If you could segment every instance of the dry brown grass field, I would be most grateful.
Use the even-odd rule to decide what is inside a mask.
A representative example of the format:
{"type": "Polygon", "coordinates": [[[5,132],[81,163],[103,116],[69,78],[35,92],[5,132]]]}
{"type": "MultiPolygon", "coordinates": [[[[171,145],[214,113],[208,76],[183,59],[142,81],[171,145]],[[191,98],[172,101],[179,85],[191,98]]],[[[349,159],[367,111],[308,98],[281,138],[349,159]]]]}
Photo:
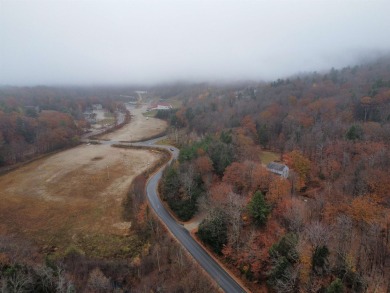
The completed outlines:
{"type": "MultiPolygon", "coordinates": [[[[121,220],[122,202],[134,177],[142,172],[157,162],[159,155],[150,151],[113,148],[107,145],[83,145],[33,162],[4,175],[0,176],[0,235],[12,235],[18,238],[30,240],[45,252],[64,253],[70,247],[77,247],[89,255],[102,257],[125,256],[140,249],[138,238],[131,230],[131,223],[121,220]]],[[[144,123],[151,121],[143,119],[140,111],[135,113],[135,120],[120,130],[119,135],[115,133],[110,134],[111,139],[119,140],[126,135],[132,136],[138,135],[140,126],[142,135],[155,135],[154,129],[159,128],[163,130],[166,125],[164,121],[156,120],[150,133],[144,123]]]]}
{"type": "Polygon", "coordinates": [[[151,117],[146,117],[141,114],[145,112],[147,107],[145,105],[139,108],[132,107],[128,107],[129,110],[132,116],[130,124],[126,125],[120,129],[112,133],[109,133],[100,137],[103,139],[123,141],[136,141],[151,137],[163,132],[167,127],[167,122],[151,117]]]}

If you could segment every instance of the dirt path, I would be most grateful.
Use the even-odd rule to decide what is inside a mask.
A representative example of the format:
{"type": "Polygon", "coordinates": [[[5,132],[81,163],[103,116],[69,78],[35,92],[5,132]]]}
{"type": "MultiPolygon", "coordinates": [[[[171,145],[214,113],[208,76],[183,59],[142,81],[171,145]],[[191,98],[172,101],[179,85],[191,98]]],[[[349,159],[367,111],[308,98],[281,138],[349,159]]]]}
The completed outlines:
{"type": "MultiPolygon", "coordinates": [[[[33,162],[0,177],[0,235],[13,235],[31,240],[40,247],[54,247],[59,251],[65,251],[68,246],[75,245],[87,253],[102,256],[110,256],[119,254],[124,247],[129,247],[138,241],[132,237],[123,237],[129,234],[131,223],[122,221],[122,202],[134,177],[142,172],[155,163],[159,158],[158,154],[146,150],[114,149],[107,145],[94,145],[90,144],[77,147],[33,162]]],[[[134,112],[135,119],[118,133],[111,133],[110,137],[120,140],[127,140],[129,135],[135,138],[154,135],[166,125],[157,119],[142,120],[141,109],[134,112]],[[149,132],[150,124],[153,120],[157,120],[153,126],[149,132]]]]}
{"type": "Polygon", "coordinates": [[[132,116],[131,122],[123,127],[117,131],[102,136],[101,138],[104,139],[123,141],[137,141],[145,139],[163,132],[167,128],[167,124],[165,121],[154,118],[147,118],[142,115],[146,110],[146,106],[144,105],[139,108],[127,106],[132,116]]]}
{"type": "Polygon", "coordinates": [[[199,212],[195,217],[188,221],[184,223],[184,227],[189,231],[197,231],[200,223],[204,220],[206,216],[206,212],[199,212]]]}

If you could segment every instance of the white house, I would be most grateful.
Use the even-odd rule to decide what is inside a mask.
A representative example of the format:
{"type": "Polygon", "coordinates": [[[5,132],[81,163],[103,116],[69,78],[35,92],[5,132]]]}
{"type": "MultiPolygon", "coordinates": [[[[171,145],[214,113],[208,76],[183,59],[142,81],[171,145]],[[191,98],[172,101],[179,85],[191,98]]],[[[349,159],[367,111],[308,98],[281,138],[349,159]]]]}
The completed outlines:
{"type": "Polygon", "coordinates": [[[93,110],[102,110],[103,108],[101,104],[93,104],[92,106],[93,110]]]}
{"type": "Polygon", "coordinates": [[[148,108],[148,110],[167,110],[172,109],[172,106],[170,104],[161,102],[159,103],[155,103],[151,104],[148,108]]]}
{"type": "Polygon", "coordinates": [[[157,106],[157,110],[167,110],[172,109],[172,106],[169,104],[158,104],[157,106]]]}
{"type": "Polygon", "coordinates": [[[288,178],[289,173],[289,169],[288,166],[285,165],[280,163],[272,162],[267,165],[267,170],[268,170],[273,173],[280,175],[284,178],[288,178]]]}

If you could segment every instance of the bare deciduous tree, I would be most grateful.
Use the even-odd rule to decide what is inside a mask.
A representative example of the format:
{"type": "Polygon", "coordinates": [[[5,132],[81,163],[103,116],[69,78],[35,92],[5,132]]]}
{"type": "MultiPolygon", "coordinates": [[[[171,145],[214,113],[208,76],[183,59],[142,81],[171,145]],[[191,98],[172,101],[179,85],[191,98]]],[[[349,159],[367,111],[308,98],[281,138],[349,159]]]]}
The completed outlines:
{"type": "Polygon", "coordinates": [[[195,172],[193,164],[188,164],[186,169],[185,172],[182,172],[180,173],[181,181],[183,184],[185,188],[187,195],[190,199],[191,201],[192,195],[192,190],[195,184],[194,180],[195,172]]]}
{"type": "Polygon", "coordinates": [[[241,196],[233,192],[229,192],[226,198],[225,209],[227,216],[229,222],[231,226],[231,230],[229,242],[231,243],[233,247],[238,247],[242,223],[242,214],[245,203],[245,199],[241,196]]]}
{"type": "Polygon", "coordinates": [[[94,268],[91,272],[88,280],[87,287],[90,291],[91,292],[105,292],[109,291],[111,287],[110,282],[110,281],[102,272],[99,268],[94,268]]]}
{"type": "Polygon", "coordinates": [[[330,235],[330,228],[321,222],[315,221],[308,225],[305,231],[306,236],[313,248],[316,248],[320,246],[324,246],[328,244],[329,239],[330,235]]]}

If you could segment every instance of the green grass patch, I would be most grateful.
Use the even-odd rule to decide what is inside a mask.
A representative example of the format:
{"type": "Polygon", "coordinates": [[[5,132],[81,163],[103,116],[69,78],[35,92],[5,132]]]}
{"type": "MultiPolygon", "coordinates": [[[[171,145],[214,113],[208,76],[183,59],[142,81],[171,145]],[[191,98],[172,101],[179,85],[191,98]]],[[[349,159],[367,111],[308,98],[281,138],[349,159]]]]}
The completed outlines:
{"type": "Polygon", "coordinates": [[[99,234],[93,235],[83,235],[79,241],[77,246],[88,256],[103,258],[131,258],[141,254],[144,242],[141,238],[134,234],[130,236],[126,236],[99,234]]]}
{"type": "Polygon", "coordinates": [[[145,117],[155,117],[157,113],[157,110],[153,110],[149,111],[143,113],[141,114],[145,117]]]}
{"type": "Polygon", "coordinates": [[[162,139],[156,142],[155,144],[158,145],[174,145],[174,142],[170,139],[168,138],[164,138],[166,139],[162,139]]]}
{"type": "Polygon", "coordinates": [[[109,118],[106,118],[97,122],[97,124],[104,126],[112,124],[116,123],[115,122],[115,118],[113,117],[109,118]]]}
{"type": "Polygon", "coordinates": [[[113,118],[116,116],[114,114],[109,112],[105,112],[104,115],[105,118],[113,118]]]}
{"type": "Polygon", "coordinates": [[[95,145],[97,145],[102,144],[98,141],[94,140],[90,140],[89,143],[95,145]]]}
{"type": "Polygon", "coordinates": [[[267,164],[271,162],[280,160],[280,154],[274,152],[268,151],[262,151],[260,155],[261,162],[264,164],[267,164]]]}
{"type": "Polygon", "coordinates": [[[181,107],[182,105],[182,101],[180,100],[174,99],[170,99],[166,101],[168,102],[168,103],[172,105],[172,107],[176,109],[181,107]]]}
{"type": "Polygon", "coordinates": [[[90,160],[95,161],[102,160],[104,158],[100,156],[98,156],[93,158],[90,160]]]}

